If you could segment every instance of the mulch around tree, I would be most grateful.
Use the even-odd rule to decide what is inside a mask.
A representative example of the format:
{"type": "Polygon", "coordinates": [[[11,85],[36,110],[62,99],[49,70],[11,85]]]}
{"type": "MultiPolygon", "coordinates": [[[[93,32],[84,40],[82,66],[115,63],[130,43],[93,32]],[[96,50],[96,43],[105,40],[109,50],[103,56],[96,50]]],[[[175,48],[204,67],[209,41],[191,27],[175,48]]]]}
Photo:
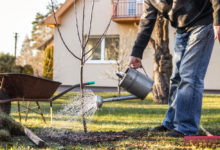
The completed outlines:
{"type": "Polygon", "coordinates": [[[142,129],[144,130],[139,130],[131,132],[121,131],[123,132],[111,132],[113,131],[105,132],[89,132],[85,134],[86,133],[78,133],[72,132],[70,131],[63,134],[61,136],[57,135],[54,136],[54,134],[52,135],[47,134],[42,136],[41,137],[46,141],[52,141],[57,142],[63,145],[71,144],[72,145],[84,144],[87,145],[94,145],[99,143],[116,141],[128,138],[139,139],[148,139],[150,135],[149,134],[149,130],[147,129],[142,129]]]}

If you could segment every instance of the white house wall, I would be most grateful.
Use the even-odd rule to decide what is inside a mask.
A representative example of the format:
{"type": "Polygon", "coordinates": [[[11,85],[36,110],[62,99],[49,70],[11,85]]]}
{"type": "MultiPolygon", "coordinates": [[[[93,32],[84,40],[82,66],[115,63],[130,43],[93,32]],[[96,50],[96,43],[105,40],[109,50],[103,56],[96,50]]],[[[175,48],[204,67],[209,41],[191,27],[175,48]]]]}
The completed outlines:
{"type": "Polygon", "coordinates": [[[210,90],[220,90],[220,68],[219,70],[220,66],[220,45],[216,40],[215,43],[213,51],[210,62],[207,72],[207,74],[205,80],[205,89],[210,90]]]}

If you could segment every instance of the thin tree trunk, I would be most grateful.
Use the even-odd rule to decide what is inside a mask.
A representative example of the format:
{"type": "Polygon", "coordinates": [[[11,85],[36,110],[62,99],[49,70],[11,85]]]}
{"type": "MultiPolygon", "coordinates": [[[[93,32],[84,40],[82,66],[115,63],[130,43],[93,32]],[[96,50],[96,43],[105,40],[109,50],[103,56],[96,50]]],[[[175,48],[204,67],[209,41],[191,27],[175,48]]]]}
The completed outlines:
{"type": "Polygon", "coordinates": [[[83,76],[85,57],[84,58],[85,54],[85,47],[86,49],[84,34],[85,16],[85,0],[83,2],[83,10],[82,25],[82,35],[81,37],[82,41],[81,45],[82,43],[81,48],[81,62],[80,77],[80,81],[81,97],[81,105],[82,115],[82,119],[84,131],[84,133],[87,133],[87,128],[85,116],[84,101],[84,89],[83,80],[84,76],[83,76]]]}
{"type": "Polygon", "coordinates": [[[83,61],[81,61],[80,77],[80,83],[81,97],[81,105],[82,115],[82,119],[83,125],[84,133],[87,133],[87,128],[85,116],[84,107],[84,93],[83,78],[83,67],[84,69],[83,61]]]}
{"type": "Polygon", "coordinates": [[[168,20],[164,18],[160,15],[158,15],[157,21],[156,21],[154,33],[155,33],[155,40],[151,39],[150,42],[153,46],[155,50],[154,61],[153,78],[154,82],[153,89],[154,102],[165,104],[169,103],[168,102],[169,88],[169,84],[170,78],[172,71],[172,56],[170,53],[169,49],[168,24],[168,20]]]}

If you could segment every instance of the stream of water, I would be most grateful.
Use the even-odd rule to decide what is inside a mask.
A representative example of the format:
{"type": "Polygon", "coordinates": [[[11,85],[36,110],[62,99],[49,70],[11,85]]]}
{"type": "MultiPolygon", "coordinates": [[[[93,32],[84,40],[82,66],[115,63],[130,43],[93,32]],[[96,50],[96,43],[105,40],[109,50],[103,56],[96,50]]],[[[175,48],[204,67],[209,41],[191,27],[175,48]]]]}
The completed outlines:
{"type": "Polygon", "coordinates": [[[86,90],[85,93],[84,98],[82,99],[80,94],[77,95],[67,101],[67,102],[60,110],[55,116],[55,118],[60,119],[68,118],[66,119],[69,121],[74,121],[78,120],[81,117],[82,113],[82,109],[81,104],[82,100],[84,105],[83,105],[85,117],[87,121],[91,121],[97,109],[96,102],[96,95],[90,90],[86,90]]]}
{"type": "MultiPolygon", "coordinates": [[[[76,130],[76,133],[81,127],[81,131],[83,129],[82,122],[82,112],[81,105],[82,99],[80,93],[78,95],[74,96],[66,101],[66,103],[62,105],[58,112],[54,113],[53,122],[51,125],[51,128],[48,128],[48,126],[44,126],[47,127],[41,132],[46,132],[43,134],[48,134],[48,136],[52,137],[56,137],[65,135],[68,131],[69,130],[76,130]]],[[[90,90],[85,90],[84,98],[83,99],[84,103],[83,107],[84,109],[84,113],[86,120],[87,124],[91,121],[97,109],[96,100],[97,102],[97,96],[90,90]]]]}

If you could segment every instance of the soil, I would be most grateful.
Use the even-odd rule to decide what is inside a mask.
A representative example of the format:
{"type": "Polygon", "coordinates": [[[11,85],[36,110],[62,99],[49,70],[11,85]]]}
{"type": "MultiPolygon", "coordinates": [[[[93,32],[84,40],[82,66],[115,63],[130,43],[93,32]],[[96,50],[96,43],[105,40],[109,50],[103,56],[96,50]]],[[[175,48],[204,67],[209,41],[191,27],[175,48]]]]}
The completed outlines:
{"type": "Polygon", "coordinates": [[[44,135],[44,137],[40,136],[46,141],[52,141],[57,142],[63,145],[71,144],[72,145],[84,144],[87,145],[94,145],[99,143],[116,141],[128,138],[130,137],[134,139],[144,139],[149,138],[149,133],[148,135],[149,130],[147,129],[142,129],[144,130],[139,130],[131,132],[121,131],[123,132],[90,132],[86,134],[85,133],[81,133],[67,132],[61,136],[57,135],[53,136],[49,135],[44,135]]]}

